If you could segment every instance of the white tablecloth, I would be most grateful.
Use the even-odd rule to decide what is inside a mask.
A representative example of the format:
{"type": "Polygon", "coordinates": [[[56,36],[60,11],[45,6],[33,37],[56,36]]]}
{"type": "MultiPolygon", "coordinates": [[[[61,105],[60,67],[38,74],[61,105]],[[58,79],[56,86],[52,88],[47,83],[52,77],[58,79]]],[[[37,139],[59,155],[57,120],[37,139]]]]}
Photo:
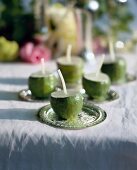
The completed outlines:
{"type": "MultiPolygon", "coordinates": [[[[41,123],[37,119],[36,114],[38,109],[46,104],[42,102],[36,103],[25,102],[18,99],[18,91],[27,88],[27,77],[33,72],[38,70],[40,66],[18,63],[7,64],[1,63],[0,66],[0,170],[136,170],[137,168],[137,81],[119,86],[111,87],[119,93],[120,99],[114,102],[106,103],[100,105],[107,113],[107,119],[99,125],[81,130],[69,130],[57,129],[41,123]]],[[[126,58],[128,66],[128,72],[137,74],[137,60],[136,55],[128,55],[126,58]]],[[[46,69],[56,68],[54,62],[46,63],[46,69]]]]}

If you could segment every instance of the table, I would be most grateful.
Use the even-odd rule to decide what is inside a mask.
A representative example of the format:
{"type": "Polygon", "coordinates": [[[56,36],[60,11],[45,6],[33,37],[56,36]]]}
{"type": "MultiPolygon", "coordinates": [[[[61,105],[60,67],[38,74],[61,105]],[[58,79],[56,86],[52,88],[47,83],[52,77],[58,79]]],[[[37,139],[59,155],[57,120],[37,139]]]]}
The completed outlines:
{"type": "MultiPolygon", "coordinates": [[[[57,129],[41,123],[37,119],[36,114],[38,109],[49,102],[45,102],[33,103],[21,101],[18,98],[18,91],[27,88],[27,77],[33,72],[38,70],[40,66],[38,65],[31,65],[23,63],[0,63],[0,170],[136,170],[137,168],[137,81],[119,86],[113,86],[112,88],[116,90],[120,95],[120,99],[114,102],[106,103],[100,105],[107,113],[107,119],[99,125],[81,130],[69,130],[57,129]]],[[[128,72],[135,74],[137,74],[137,59],[135,54],[133,55],[128,55],[126,58],[128,66],[128,72]]],[[[46,69],[56,68],[55,63],[53,62],[46,62],[46,69]]]]}

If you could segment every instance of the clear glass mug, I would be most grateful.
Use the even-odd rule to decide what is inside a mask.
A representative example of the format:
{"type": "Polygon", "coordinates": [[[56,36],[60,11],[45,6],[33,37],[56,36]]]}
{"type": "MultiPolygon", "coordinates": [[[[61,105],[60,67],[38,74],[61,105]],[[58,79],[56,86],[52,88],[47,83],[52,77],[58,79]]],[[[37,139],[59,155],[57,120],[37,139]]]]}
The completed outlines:
{"type": "Polygon", "coordinates": [[[85,26],[86,26],[84,21],[85,19],[85,11],[82,9],[76,8],[74,7],[74,3],[67,3],[70,2],[74,2],[72,1],[52,1],[48,2],[48,0],[42,0],[37,2],[35,6],[36,26],[39,30],[45,30],[42,28],[48,28],[48,36],[49,34],[47,41],[48,47],[49,45],[52,50],[53,54],[55,57],[63,56],[66,51],[68,44],[71,44],[73,48],[72,49],[72,53],[73,55],[77,55],[81,52],[84,47],[85,31],[85,26]],[[52,3],[55,2],[63,2],[63,4],[59,3],[52,3]]]}

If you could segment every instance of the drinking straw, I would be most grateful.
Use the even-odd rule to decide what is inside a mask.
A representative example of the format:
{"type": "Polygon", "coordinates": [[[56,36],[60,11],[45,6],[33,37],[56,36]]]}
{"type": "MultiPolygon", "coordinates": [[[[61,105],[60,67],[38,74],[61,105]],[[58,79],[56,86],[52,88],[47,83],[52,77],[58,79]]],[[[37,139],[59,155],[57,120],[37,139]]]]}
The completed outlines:
{"type": "Polygon", "coordinates": [[[92,24],[91,26],[92,22],[92,18],[90,14],[91,13],[86,13],[87,15],[86,23],[85,34],[85,48],[88,50],[93,51],[92,46],[92,24]]]}
{"type": "Polygon", "coordinates": [[[109,49],[111,60],[114,61],[115,59],[114,45],[112,40],[113,39],[109,38],[109,49]]]}
{"type": "Polygon", "coordinates": [[[42,74],[45,74],[45,62],[44,58],[41,58],[41,70],[42,74]]]}
{"type": "Polygon", "coordinates": [[[71,57],[72,45],[68,45],[67,50],[67,52],[66,57],[68,62],[71,63],[71,57]]]}
{"type": "Polygon", "coordinates": [[[58,72],[59,76],[60,77],[63,88],[64,93],[67,94],[67,91],[65,81],[63,76],[59,68],[58,72]]]}
{"type": "Polygon", "coordinates": [[[98,66],[96,73],[96,77],[98,77],[102,66],[104,61],[105,55],[103,54],[98,66]]]}

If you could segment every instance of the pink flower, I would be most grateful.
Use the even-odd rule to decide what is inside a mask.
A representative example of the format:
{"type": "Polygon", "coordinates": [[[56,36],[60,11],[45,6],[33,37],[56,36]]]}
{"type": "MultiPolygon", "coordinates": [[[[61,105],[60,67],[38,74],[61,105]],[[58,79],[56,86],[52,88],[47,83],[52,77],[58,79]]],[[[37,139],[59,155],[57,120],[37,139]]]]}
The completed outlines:
{"type": "Polygon", "coordinates": [[[20,52],[20,56],[22,60],[28,62],[36,64],[36,63],[40,63],[42,57],[43,58],[45,59],[45,61],[50,59],[51,57],[51,52],[48,48],[43,45],[34,45],[34,43],[30,42],[26,43],[21,49],[20,52]]]}

